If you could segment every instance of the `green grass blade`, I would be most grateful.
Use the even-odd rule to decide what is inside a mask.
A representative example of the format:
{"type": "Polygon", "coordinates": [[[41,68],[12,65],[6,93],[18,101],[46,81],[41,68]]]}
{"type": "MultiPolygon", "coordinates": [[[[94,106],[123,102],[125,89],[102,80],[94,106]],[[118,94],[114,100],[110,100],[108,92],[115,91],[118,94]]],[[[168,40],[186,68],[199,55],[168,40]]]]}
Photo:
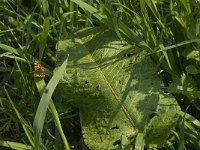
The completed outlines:
{"type": "Polygon", "coordinates": [[[6,57],[19,60],[20,61],[22,61],[28,63],[32,63],[35,59],[33,56],[27,53],[22,53],[23,50],[21,49],[17,49],[10,46],[4,44],[0,44],[0,51],[1,49],[8,52],[6,53],[4,53],[0,55],[0,57],[6,57]],[[21,57],[14,56],[17,55],[21,57]]]}
{"type": "Polygon", "coordinates": [[[192,13],[191,12],[190,4],[190,0],[181,0],[181,1],[185,8],[188,14],[192,13]]]}
{"type": "Polygon", "coordinates": [[[15,106],[6,89],[5,90],[5,91],[7,95],[8,99],[14,110],[18,118],[19,119],[22,126],[26,134],[28,139],[30,140],[28,141],[32,144],[30,145],[33,145],[33,136],[31,132],[34,130],[32,128],[28,123],[19,112],[15,106]]]}
{"type": "Polygon", "coordinates": [[[10,72],[14,69],[12,67],[0,67],[0,72],[10,72]]]}
{"type": "Polygon", "coordinates": [[[135,150],[143,150],[144,148],[144,137],[143,133],[138,133],[135,144],[135,150]]]}
{"type": "Polygon", "coordinates": [[[6,51],[11,52],[11,53],[19,55],[19,54],[18,50],[10,46],[4,44],[0,44],[0,49],[2,49],[6,51]]]}
{"type": "Polygon", "coordinates": [[[49,14],[49,7],[48,0],[42,0],[41,4],[42,6],[42,10],[45,15],[47,15],[48,12],[49,14]]]}
{"type": "Polygon", "coordinates": [[[43,30],[41,34],[40,35],[40,43],[39,50],[40,48],[39,53],[39,59],[40,61],[43,55],[44,51],[44,50],[46,46],[46,40],[48,36],[49,32],[50,24],[49,18],[45,18],[44,21],[43,26],[43,30]]]}
{"type": "MultiPolygon", "coordinates": [[[[61,123],[60,122],[58,113],[52,100],[52,98],[49,103],[49,104],[48,108],[52,115],[54,119],[54,121],[59,132],[64,144],[65,149],[68,150],[69,150],[69,145],[62,129],[61,123]]],[[[46,85],[44,81],[45,80],[38,80],[40,81],[36,82],[36,85],[40,94],[41,96],[43,92],[43,89],[45,89],[46,85]]]]}
{"type": "Polygon", "coordinates": [[[194,124],[194,125],[200,129],[200,121],[196,119],[196,118],[189,114],[181,111],[180,113],[179,111],[179,115],[181,115],[181,116],[186,118],[184,119],[186,119],[190,122],[194,124]]]}
{"type": "MultiPolygon", "coordinates": [[[[127,26],[126,24],[119,20],[118,25],[118,27],[119,29],[114,28],[117,26],[113,26],[113,19],[111,18],[109,18],[98,10],[90,5],[89,5],[86,3],[82,1],[76,0],[71,0],[74,2],[78,4],[82,9],[86,10],[96,17],[97,19],[106,25],[111,29],[115,31],[119,31],[125,35],[127,37],[133,42],[137,44],[138,44],[138,46],[143,48],[148,51],[151,51],[150,47],[149,47],[141,37],[127,26]]],[[[118,35],[120,34],[118,33],[117,33],[118,35]]]]}
{"type": "MultiPolygon", "coordinates": [[[[71,13],[70,16],[70,29],[73,29],[74,27],[74,21],[75,17],[73,16],[76,14],[71,13]]],[[[70,1],[70,7],[69,5],[70,11],[71,12],[73,12],[75,7],[74,4],[75,6],[74,2],[70,1]]]]}
{"type": "Polygon", "coordinates": [[[27,62],[27,60],[23,58],[19,57],[16,56],[9,53],[2,53],[4,54],[0,54],[0,58],[3,57],[11,58],[17,60],[24,62],[27,62]]]}
{"type": "Polygon", "coordinates": [[[34,140],[35,150],[39,150],[40,144],[40,139],[43,128],[44,123],[46,115],[48,104],[49,106],[49,102],[54,91],[65,70],[67,64],[67,60],[69,59],[66,59],[60,67],[55,72],[55,73],[47,85],[42,96],[38,107],[37,110],[34,120],[33,126],[34,132],[34,140]]]}
{"type": "Polygon", "coordinates": [[[167,141],[167,145],[169,148],[169,150],[175,150],[174,146],[173,145],[170,141],[167,141]]]}
{"type": "Polygon", "coordinates": [[[162,48],[157,51],[156,52],[156,53],[159,52],[165,51],[175,48],[185,45],[192,43],[199,42],[200,42],[200,39],[191,39],[193,40],[189,40],[181,42],[177,44],[165,47],[162,48]]]}
{"type": "Polygon", "coordinates": [[[60,25],[58,37],[59,41],[61,39],[61,35],[63,35],[67,34],[66,29],[65,29],[67,25],[66,24],[66,20],[68,16],[69,15],[73,13],[76,13],[74,12],[66,12],[68,13],[63,13],[60,25]]]}
{"type": "Polygon", "coordinates": [[[77,0],[70,0],[72,1],[79,5],[79,7],[80,7],[85,10],[86,10],[96,17],[96,18],[102,22],[110,27],[112,27],[112,22],[108,19],[106,15],[105,15],[95,8],[90,5],[89,5],[83,1],[77,0]]]}
{"type": "Polygon", "coordinates": [[[7,141],[1,141],[0,139],[0,146],[7,147],[12,149],[21,150],[32,150],[31,146],[24,144],[15,142],[7,141]]]}
{"type": "Polygon", "coordinates": [[[53,117],[58,130],[62,139],[64,144],[65,150],[70,150],[69,145],[66,138],[64,133],[62,129],[61,123],[60,122],[58,113],[52,100],[51,100],[49,104],[49,109],[52,114],[53,117]]]}
{"type": "Polygon", "coordinates": [[[43,26],[43,30],[40,36],[41,40],[41,41],[46,40],[46,39],[48,36],[50,24],[49,18],[45,18],[44,21],[43,26]]]}
{"type": "MultiPolygon", "coordinates": [[[[167,62],[170,69],[173,70],[173,65],[175,65],[170,63],[173,61],[170,61],[170,58],[173,59],[170,57],[169,59],[167,51],[162,51],[165,58],[167,62]]],[[[165,47],[162,45],[160,45],[161,49],[163,49],[165,47]]]]}

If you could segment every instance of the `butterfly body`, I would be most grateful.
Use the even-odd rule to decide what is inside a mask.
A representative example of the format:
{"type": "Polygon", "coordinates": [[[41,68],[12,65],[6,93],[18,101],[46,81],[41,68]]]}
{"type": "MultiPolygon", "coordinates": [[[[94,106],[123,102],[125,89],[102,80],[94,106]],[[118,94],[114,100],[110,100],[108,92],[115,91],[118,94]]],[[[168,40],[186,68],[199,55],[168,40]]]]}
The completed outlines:
{"type": "Polygon", "coordinates": [[[45,76],[45,68],[42,66],[41,65],[39,60],[36,60],[34,63],[34,69],[33,74],[35,78],[44,78],[45,76]]]}

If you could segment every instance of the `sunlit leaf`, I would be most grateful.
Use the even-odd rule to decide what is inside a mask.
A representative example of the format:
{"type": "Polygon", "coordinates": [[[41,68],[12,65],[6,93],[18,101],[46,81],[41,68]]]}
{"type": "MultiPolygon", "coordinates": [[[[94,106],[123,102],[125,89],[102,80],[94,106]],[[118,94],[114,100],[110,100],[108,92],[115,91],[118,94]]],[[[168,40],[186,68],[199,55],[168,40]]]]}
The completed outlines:
{"type": "Polygon", "coordinates": [[[170,132],[177,120],[176,114],[179,108],[175,100],[172,96],[161,91],[162,84],[158,77],[157,78],[156,68],[150,57],[146,55],[145,51],[137,47],[124,45],[115,35],[113,32],[99,28],[92,28],[87,30],[81,31],[65,40],[59,42],[57,54],[61,63],[68,53],[69,55],[69,64],[66,69],[66,74],[60,84],[60,90],[65,98],[80,109],[80,113],[83,137],[85,142],[90,149],[116,149],[121,147],[121,136],[124,135],[130,143],[126,145],[131,144],[135,139],[137,132],[147,132],[144,136],[146,144],[161,146],[169,136],[170,132]]]}

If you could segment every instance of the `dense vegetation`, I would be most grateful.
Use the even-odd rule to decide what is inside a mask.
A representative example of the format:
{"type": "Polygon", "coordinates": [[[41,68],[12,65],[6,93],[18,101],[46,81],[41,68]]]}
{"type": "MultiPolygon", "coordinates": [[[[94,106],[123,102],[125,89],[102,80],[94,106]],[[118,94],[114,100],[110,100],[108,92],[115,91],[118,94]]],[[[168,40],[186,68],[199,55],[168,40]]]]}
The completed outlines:
{"type": "Polygon", "coordinates": [[[194,0],[95,0],[0,0],[0,112],[0,149],[15,149],[19,150],[34,149],[60,150],[65,149],[89,149],[93,150],[106,149],[134,149],[138,150],[147,149],[200,149],[200,83],[200,0],[194,0]],[[34,73],[42,74],[34,69],[34,63],[37,59],[45,69],[45,77],[34,77],[34,73]]]}

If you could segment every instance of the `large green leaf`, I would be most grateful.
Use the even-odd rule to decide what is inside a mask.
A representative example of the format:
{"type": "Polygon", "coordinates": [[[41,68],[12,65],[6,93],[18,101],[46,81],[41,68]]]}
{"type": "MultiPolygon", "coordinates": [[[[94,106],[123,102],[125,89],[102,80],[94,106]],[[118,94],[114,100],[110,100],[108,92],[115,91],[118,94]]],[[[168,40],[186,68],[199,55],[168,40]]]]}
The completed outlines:
{"type": "Polygon", "coordinates": [[[130,144],[134,142],[138,133],[145,133],[145,144],[149,146],[161,146],[166,140],[171,132],[170,131],[174,126],[178,118],[176,114],[180,109],[175,100],[171,95],[163,93],[161,89],[163,85],[157,76],[155,65],[145,51],[137,47],[124,45],[122,42],[121,43],[112,31],[107,30],[100,28],[91,28],[80,32],[79,32],[58,43],[57,51],[58,59],[61,63],[69,53],[68,65],[66,69],[66,74],[62,80],[59,87],[65,99],[66,99],[80,109],[80,117],[84,141],[89,148],[93,150],[108,149],[120,149],[125,148],[129,149],[130,144]]]}

